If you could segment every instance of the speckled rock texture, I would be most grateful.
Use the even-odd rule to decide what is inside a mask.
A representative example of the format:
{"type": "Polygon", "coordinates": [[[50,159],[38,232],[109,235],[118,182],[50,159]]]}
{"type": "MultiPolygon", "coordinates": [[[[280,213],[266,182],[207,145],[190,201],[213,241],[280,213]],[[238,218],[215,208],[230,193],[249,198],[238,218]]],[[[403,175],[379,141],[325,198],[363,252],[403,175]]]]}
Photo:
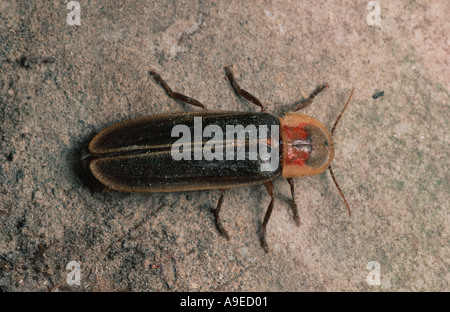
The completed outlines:
{"type": "Polygon", "coordinates": [[[11,291],[450,291],[449,256],[449,62],[450,4],[446,1],[380,1],[381,25],[368,26],[368,1],[204,1],[193,0],[123,1],[80,1],[81,25],[68,25],[66,1],[12,1],[0,0],[0,290],[11,291]],[[230,242],[218,234],[211,211],[218,202],[220,191],[144,194],[93,191],[83,183],[79,151],[98,131],[117,121],[139,116],[199,109],[170,99],[148,75],[150,68],[159,72],[174,90],[196,98],[211,109],[258,111],[257,107],[236,96],[225,77],[224,66],[230,64],[241,86],[259,98],[274,115],[292,108],[294,103],[326,81],[330,86],[303,112],[315,117],[331,128],[353,87],[357,91],[336,132],[334,171],[353,211],[350,217],[329,173],[296,180],[296,196],[302,223],[298,227],[291,216],[289,184],[281,177],[274,182],[276,197],[274,212],[267,228],[271,252],[266,255],[260,245],[258,230],[270,199],[263,185],[232,189],[226,193],[222,217],[231,237],[230,242]],[[67,285],[68,262],[77,261],[81,266],[80,285],[67,285]],[[371,260],[380,264],[381,286],[367,283],[371,260]],[[373,100],[372,95],[383,90],[385,95],[373,100]]]}

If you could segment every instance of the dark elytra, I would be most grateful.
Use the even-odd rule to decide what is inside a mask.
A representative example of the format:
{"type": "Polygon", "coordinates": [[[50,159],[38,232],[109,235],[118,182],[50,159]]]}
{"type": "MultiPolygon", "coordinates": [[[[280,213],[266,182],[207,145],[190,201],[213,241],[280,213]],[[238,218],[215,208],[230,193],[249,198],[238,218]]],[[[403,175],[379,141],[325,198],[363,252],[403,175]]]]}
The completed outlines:
{"type": "MultiPolygon", "coordinates": [[[[253,160],[246,159],[238,161],[222,160],[201,161],[192,159],[179,161],[174,160],[171,155],[171,147],[178,138],[170,136],[174,125],[186,125],[191,129],[192,141],[194,132],[194,117],[202,117],[202,126],[216,125],[224,129],[226,125],[241,125],[245,128],[249,125],[268,125],[268,134],[270,138],[270,126],[280,123],[275,117],[267,113],[261,112],[253,113],[245,112],[201,111],[188,113],[148,116],[120,122],[100,132],[92,141],[89,147],[92,156],[90,160],[90,170],[104,185],[113,190],[128,192],[170,192],[190,190],[197,190],[220,189],[256,184],[262,184],[275,178],[281,173],[281,167],[274,171],[261,171],[261,159],[253,160]]],[[[222,138],[225,142],[225,131],[222,138]]]]}

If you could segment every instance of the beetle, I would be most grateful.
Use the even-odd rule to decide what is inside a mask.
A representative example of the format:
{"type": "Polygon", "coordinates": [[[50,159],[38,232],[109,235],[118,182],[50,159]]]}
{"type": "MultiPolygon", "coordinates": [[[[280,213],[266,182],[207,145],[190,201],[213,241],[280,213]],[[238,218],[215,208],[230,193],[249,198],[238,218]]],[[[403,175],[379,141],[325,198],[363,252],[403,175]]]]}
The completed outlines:
{"type": "MultiPolygon", "coordinates": [[[[301,225],[295,198],[294,178],[319,174],[328,169],[350,215],[350,209],[346,199],[336,180],[330,165],[334,156],[333,134],[340,119],[349,104],[353,94],[353,90],[330,132],[319,120],[297,111],[310,105],[318,94],[327,88],[328,84],[320,85],[306,98],[297,103],[293,112],[282,113],[278,118],[266,112],[264,105],[254,96],[240,87],[229,66],[225,66],[225,73],[235,93],[259,107],[261,112],[238,112],[209,110],[200,102],[192,98],[173,91],[156,71],[152,70],[148,73],[159,84],[171,98],[203,109],[198,111],[164,114],[140,117],[116,123],[99,132],[83,150],[82,161],[87,174],[104,189],[125,192],[138,192],[142,193],[205,190],[219,189],[221,193],[218,203],[214,211],[215,223],[220,234],[230,240],[230,235],[223,226],[220,216],[226,189],[250,185],[263,184],[271,198],[260,228],[260,240],[265,252],[269,251],[266,235],[266,229],[274,206],[275,192],[271,181],[281,175],[289,182],[292,199],[291,206],[296,224],[301,225]],[[276,166],[271,170],[263,170],[263,165],[267,163],[267,159],[263,159],[260,148],[251,160],[249,151],[244,151],[245,157],[233,156],[224,160],[226,153],[218,148],[217,138],[231,145],[230,151],[237,151],[240,145],[249,148],[257,143],[248,133],[239,138],[222,133],[216,134],[215,139],[207,142],[202,138],[197,144],[175,145],[178,141],[173,131],[175,126],[185,125],[185,129],[197,131],[195,123],[200,119],[205,130],[210,126],[219,126],[219,130],[229,126],[242,126],[245,130],[249,126],[258,126],[266,131],[266,136],[258,142],[264,141],[268,151],[278,155],[276,166]],[[196,159],[189,157],[204,150],[208,144],[213,146],[214,158],[203,155],[196,159]],[[185,153],[185,157],[179,161],[174,159],[173,151],[185,153]],[[273,129],[279,129],[279,134],[275,133],[273,129]]],[[[192,134],[188,134],[188,138],[192,138],[192,134]]]]}

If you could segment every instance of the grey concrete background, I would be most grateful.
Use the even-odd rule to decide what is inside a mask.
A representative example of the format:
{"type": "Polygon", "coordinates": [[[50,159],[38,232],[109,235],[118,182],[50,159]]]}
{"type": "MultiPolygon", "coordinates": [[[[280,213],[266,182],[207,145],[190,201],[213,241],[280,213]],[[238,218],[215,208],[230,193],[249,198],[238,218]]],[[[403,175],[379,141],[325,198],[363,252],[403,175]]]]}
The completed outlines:
{"type": "Polygon", "coordinates": [[[449,133],[449,3],[445,1],[381,1],[381,26],[367,25],[367,1],[114,1],[81,1],[81,26],[69,26],[66,22],[68,11],[64,1],[4,1],[0,1],[0,137],[0,289],[7,291],[220,291],[449,291],[449,133]],[[124,119],[151,114],[196,109],[171,100],[147,75],[150,68],[158,70],[175,90],[193,97],[213,108],[224,110],[258,110],[233,94],[222,68],[231,64],[241,86],[255,95],[275,114],[288,108],[324,81],[331,85],[306,111],[330,128],[353,87],[357,90],[336,134],[335,172],[354,212],[350,217],[328,174],[296,180],[301,226],[295,226],[289,206],[289,186],[282,178],[274,182],[277,200],[267,231],[272,253],[265,254],[259,243],[258,228],[270,199],[262,185],[230,190],[226,195],[223,217],[232,236],[229,242],[218,235],[210,209],[214,208],[220,195],[218,191],[141,195],[110,192],[93,192],[81,182],[79,152],[83,144],[103,127],[124,119]],[[81,265],[81,286],[66,285],[68,262],[77,260],[81,265]],[[370,286],[366,281],[369,261],[380,263],[381,286],[370,286]],[[372,94],[384,90],[385,96],[374,100],[372,94]]]}

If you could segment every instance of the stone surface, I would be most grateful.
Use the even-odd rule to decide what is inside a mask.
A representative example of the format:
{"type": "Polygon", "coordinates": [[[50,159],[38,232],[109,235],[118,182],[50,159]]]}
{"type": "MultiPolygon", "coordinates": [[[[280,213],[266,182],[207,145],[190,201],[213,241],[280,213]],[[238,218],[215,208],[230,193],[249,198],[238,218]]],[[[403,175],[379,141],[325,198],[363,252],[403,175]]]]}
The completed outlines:
{"type": "Polygon", "coordinates": [[[110,290],[165,291],[449,291],[449,97],[449,4],[445,1],[381,1],[381,26],[369,26],[366,20],[368,0],[341,4],[331,1],[283,1],[81,1],[81,26],[68,26],[66,2],[14,1],[0,1],[0,186],[0,289],[7,291],[105,291],[110,290]],[[143,115],[196,109],[169,99],[147,73],[152,68],[160,72],[174,90],[194,97],[212,109],[257,111],[256,107],[237,97],[225,79],[223,66],[231,64],[241,86],[259,98],[274,115],[288,108],[324,81],[331,85],[304,111],[331,127],[353,87],[357,90],[336,132],[335,173],[354,213],[350,217],[328,173],[295,181],[302,224],[297,228],[289,208],[289,185],[281,178],[274,182],[277,199],[267,233],[272,252],[265,254],[259,243],[258,229],[270,199],[262,185],[228,190],[222,215],[232,240],[218,236],[210,210],[216,205],[220,192],[212,191],[146,195],[91,191],[81,180],[80,148],[98,131],[114,122],[143,115]],[[81,264],[81,285],[66,285],[70,260],[81,264]],[[373,287],[366,282],[371,260],[380,263],[381,285],[373,287]],[[372,95],[384,90],[383,96],[373,100],[372,95]]]}

